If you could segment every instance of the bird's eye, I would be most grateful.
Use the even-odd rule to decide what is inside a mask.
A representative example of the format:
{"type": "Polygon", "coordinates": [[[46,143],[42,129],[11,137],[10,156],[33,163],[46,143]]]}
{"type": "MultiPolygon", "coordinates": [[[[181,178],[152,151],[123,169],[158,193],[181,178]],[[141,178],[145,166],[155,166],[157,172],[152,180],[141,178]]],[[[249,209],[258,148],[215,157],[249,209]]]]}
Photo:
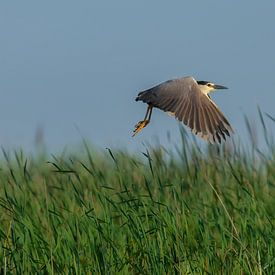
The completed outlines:
{"type": "Polygon", "coordinates": [[[208,82],[207,86],[210,87],[213,85],[209,83],[208,82]]]}

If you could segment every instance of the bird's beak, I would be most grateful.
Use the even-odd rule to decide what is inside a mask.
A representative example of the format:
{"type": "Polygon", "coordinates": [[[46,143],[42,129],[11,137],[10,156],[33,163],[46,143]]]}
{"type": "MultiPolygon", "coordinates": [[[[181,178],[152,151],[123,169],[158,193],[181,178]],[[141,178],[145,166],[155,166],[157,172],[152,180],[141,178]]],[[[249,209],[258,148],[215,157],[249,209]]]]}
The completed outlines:
{"type": "Polygon", "coordinates": [[[229,89],[227,87],[220,85],[216,85],[216,84],[212,87],[215,89],[229,89]]]}

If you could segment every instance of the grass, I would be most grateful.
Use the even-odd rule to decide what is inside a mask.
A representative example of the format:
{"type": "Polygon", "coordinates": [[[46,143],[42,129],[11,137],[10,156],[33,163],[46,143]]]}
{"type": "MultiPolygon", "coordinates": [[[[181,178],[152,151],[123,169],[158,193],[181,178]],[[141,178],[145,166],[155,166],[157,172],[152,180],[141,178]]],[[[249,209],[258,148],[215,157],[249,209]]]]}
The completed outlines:
{"type": "MultiPolygon", "coordinates": [[[[76,153],[50,157],[49,160],[24,155],[21,151],[7,152],[3,149],[3,159],[0,164],[0,233],[1,245],[0,254],[1,274],[49,273],[54,274],[254,274],[275,274],[275,148],[273,139],[268,133],[262,113],[259,111],[268,153],[263,153],[252,138],[250,146],[243,146],[236,142],[229,146],[209,146],[204,149],[186,137],[184,130],[181,130],[182,142],[171,151],[163,148],[150,147],[142,155],[107,149],[103,152],[90,149],[84,142],[85,154],[76,153]]],[[[247,120],[248,130],[252,128],[247,120]]]]}

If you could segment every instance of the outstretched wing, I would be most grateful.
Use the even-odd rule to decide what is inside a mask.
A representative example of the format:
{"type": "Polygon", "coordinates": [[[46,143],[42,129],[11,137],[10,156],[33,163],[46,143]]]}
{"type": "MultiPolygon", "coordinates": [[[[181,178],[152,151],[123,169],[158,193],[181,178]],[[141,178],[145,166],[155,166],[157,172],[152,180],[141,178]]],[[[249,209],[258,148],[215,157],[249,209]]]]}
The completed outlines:
{"type": "Polygon", "coordinates": [[[220,143],[222,139],[226,140],[226,135],[229,136],[233,131],[231,125],[217,106],[209,97],[201,92],[197,83],[193,77],[184,77],[178,79],[170,80],[148,90],[139,93],[136,99],[138,101],[140,100],[164,111],[171,113],[179,120],[189,127],[190,127],[193,133],[212,143],[218,142],[220,143]]]}

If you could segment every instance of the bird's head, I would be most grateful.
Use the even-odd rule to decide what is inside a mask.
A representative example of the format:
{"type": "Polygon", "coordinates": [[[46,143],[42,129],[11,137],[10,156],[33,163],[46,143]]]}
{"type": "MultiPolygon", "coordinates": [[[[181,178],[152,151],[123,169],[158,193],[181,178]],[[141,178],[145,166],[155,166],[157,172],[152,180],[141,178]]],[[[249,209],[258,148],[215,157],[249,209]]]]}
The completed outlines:
{"type": "Polygon", "coordinates": [[[204,94],[207,94],[215,90],[220,89],[229,89],[226,87],[221,85],[215,84],[211,82],[207,81],[197,81],[197,83],[199,86],[199,87],[204,94]]]}

